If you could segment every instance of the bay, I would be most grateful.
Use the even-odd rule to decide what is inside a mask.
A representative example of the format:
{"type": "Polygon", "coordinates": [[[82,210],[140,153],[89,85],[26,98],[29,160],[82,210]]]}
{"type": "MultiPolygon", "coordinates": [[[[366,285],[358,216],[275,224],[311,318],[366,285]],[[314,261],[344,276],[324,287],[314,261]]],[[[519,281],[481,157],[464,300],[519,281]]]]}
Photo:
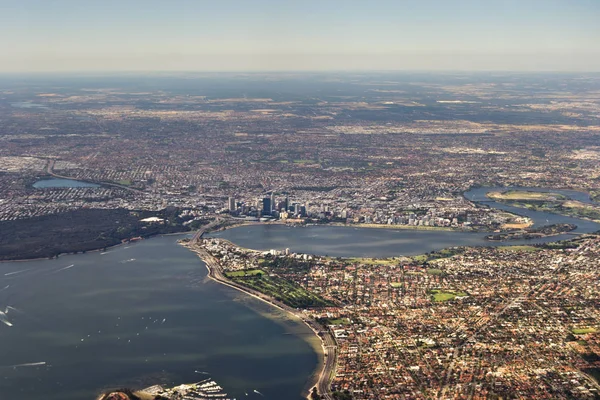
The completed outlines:
{"type": "Polygon", "coordinates": [[[209,376],[216,380],[231,397],[264,398],[252,391],[256,389],[270,399],[300,399],[302,390],[318,364],[318,355],[308,342],[317,337],[303,324],[277,312],[268,305],[230,288],[206,279],[207,269],[196,255],[176,243],[178,236],[164,236],[110,249],[105,253],[97,252],[36,261],[0,263],[0,311],[6,311],[5,323],[0,323],[0,398],[71,400],[92,399],[103,389],[123,386],[138,388],[160,383],[170,385],[200,381],[209,376]]]}

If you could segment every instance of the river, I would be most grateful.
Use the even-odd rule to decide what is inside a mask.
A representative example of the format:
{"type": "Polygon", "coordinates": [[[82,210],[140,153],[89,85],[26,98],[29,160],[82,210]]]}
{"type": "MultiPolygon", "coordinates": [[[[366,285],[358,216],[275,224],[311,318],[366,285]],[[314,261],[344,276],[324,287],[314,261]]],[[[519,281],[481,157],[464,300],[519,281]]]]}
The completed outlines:
{"type": "MultiPolygon", "coordinates": [[[[339,226],[318,226],[292,227],[284,225],[250,225],[213,233],[208,236],[224,238],[243,247],[262,250],[276,249],[281,250],[287,248],[294,252],[341,257],[387,257],[416,255],[453,246],[500,246],[534,244],[574,238],[571,233],[531,240],[514,240],[502,242],[493,242],[485,239],[486,233],[436,230],[419,230],[384,228],[363,228],[339,226]]],[[[534,221],[534,227],[559,223],[572,223],[578,226],[572,233],[580,234],[594,232],[600,230],[600,224],[590,221],[515,207],[496,202],[486,197],[486,193],[491,191],[520,190],[549,191],[538,188],[512,187],[508,188],[490,187],[471,189],[464,194],[467,199],[489,206],[529,217],[534,221]]],[[[567,190],[550,190],[587,203],[593,203],[585,193],[567,190]]]]}
{"type": "MultiPolygon", "coordinates": [[[[102,388],[120,386],[140,387],[157,383],[176,384],[198,381],[206,377],[194,371],[207,372],[231,395],[241,398],[263,398],[253,392],[255,388],[269,399],[297,399],[318,362],[318,356],[308,342],[316,338],[305,325],[289,319],[269,306],[234,290],[206,279],[206,268],[195,254],[178,245],[176,236],[163,236],[133,244],[114,248],[105,253],[96,252],[50,260],[0,263],[0,311],[6,312],[3,323],[0,317],[0,397],[36,400],[71,400],[92,399],[102,388]],[[275,313],[274,318],[264,316],[275,313]]],[[[287,248],[297,252],[338,256],[358,256],[381,257],[418,254],[451,246],[502,245],[528,244],[574,237],[568,234],[548,238],[500,243],[484,241],[484,233],[355,228],[332,226],[289,227],[281,225],[255,225],[214,232],[212,236],[226,238],[242,246],[256,249],[287,248]]],[[[516,208],[489,201],[484,193],[501,188],[480,188],[465,193],[466,198],[534,218],[536,225],[575,221],[578,233],[592,232],[600,229],[597,223],[516,208]]],[[[569,194],[587,202],[585,195],[577,192],[569,194]]]]}
{"type": "Polygon", "coordinates": [[[32,400],[74,400],[93,399],[101,388],[120,386],[140,388],[158,383],[175,384],[188,383],[205,379],[207,375],[194,372],[208,372],[228,393],[239,398],[264,399],[252,390],[257,389],[268,399],[300,399],[303,387],[318,363],[318,355],[307,341],[316,338],[310,329],[300,322],[292,321],[268,305],[206,278],[207,270],[195,254],[175,242],[179,236],[163,236],[129,245],[116,247],[103,254],[99,252],[66,256],[52,260],[0,263],[0,311],[6,311],[5,323],[0,323],[0,398],[16,398],[32,400]]]}

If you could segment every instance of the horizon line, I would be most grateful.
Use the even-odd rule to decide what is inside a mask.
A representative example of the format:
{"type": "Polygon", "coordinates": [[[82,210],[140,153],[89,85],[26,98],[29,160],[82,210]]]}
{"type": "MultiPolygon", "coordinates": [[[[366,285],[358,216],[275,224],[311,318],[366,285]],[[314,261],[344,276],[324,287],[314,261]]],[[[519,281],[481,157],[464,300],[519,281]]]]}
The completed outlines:
{"type": "Polygon", "coordinates": [[[272,70],[266,69],[199,70],[189,70],[185,69],[177,70],[146,70],[142,69],[102,70],[48,70],[0,71],[0,76],[5,75],[49,75],[72,74],[80,75],[93,74],[104,74],[108,75],[125,74],[312,74],[335,73],[349,74],[354,73],[415,73],[440,74],[494,73],[521,74],[545,74],[549,73],[562,74],[600,74],[600,70],[574,70],[552,69],[535,70],[503,69],[402,69],[350,69],[294,70],[276,69],[272,70]]]}

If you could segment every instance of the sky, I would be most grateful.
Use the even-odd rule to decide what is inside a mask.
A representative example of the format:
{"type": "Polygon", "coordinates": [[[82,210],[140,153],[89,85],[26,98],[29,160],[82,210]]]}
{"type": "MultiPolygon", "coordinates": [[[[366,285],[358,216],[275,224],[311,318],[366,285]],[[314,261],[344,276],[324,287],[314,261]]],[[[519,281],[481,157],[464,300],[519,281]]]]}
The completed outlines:
{"type": "Polygon", "coordinates": [[[105,71],[213,71],[428,70],[469,71],[473,70],[516,71],[600,71],[600,0],[253,0],[0,0],[0,72],[105,71]]]}

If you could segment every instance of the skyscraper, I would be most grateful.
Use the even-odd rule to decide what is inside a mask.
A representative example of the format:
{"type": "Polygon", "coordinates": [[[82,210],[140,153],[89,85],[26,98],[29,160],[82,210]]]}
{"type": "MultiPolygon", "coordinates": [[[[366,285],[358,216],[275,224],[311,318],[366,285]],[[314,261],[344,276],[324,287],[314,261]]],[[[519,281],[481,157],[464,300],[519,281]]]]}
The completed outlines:
{"type": "Polygon", "coordinates": [[[237,207],[236,206],[236,201],[234,197],[229,197],[228,200],[228,208],[230,212],[236,211],[237,207]]]}
{"type": "Polygon", "coordinates": [[[270,215],[271,213],[271,198],[267,197],[264,197],[262,201],[262,211],[263,215],[270,215]]]}
{"type": "Polygon", "coordinates": [[[275,192],[271,192],[270,199],[270,203],[271,209],[270,207],[269,213],[272,213],[275,209],[276,205],[275,198],[275,192]]]}

